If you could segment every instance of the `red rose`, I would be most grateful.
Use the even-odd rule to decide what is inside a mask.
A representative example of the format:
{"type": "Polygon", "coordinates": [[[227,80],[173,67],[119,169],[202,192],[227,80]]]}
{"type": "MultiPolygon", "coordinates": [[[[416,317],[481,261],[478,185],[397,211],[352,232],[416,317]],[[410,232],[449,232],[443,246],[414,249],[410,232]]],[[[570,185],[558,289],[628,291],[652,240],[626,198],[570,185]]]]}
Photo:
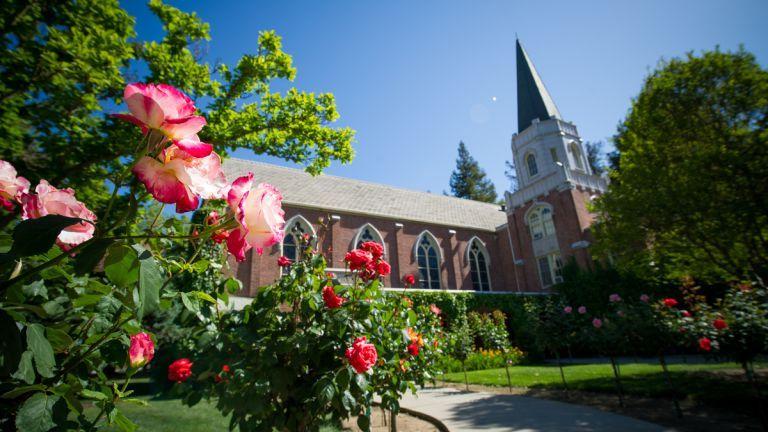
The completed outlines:
{"type": "Polygon", "coordinates": [[[434,304],[430,304],[429,309],[430,307],[430,311],[436,315],[440,315],[442,311],[441,310],[441,309],[434,304]]]}
{"type": "Polygon", "coordinates": [[[407,346],[407,349],[410,355],[414,356],[414,357],[419,355],[419,345],[417,342],[413,342],[407,346]]]}
{"type": "Polygon", "coordinates": [[[222,366],[222,372],[226,373],[230,372],[230,367],[226,364],[222,366]]]}
{"type": "Polygon", "coordinates": [[[416,282],[415,276],[412,274],[408,274],[403,277],[403,281],[406,286],[414,286],[416,282]]]}
{"type": "Polygon", "coordinates": [[[283,267],[287,267],[291,265],[292,264],[292,260],[284,256],[280,256],[277,261],[278,266],[283,267]]]}
{"type": "Polygon", "coordinates": [[[666,307],[672,308],[678,305],[678,301],[676,299],[672,298],[665,298],[663,301],[664,305],[668,306],[666,307]]]}
{"type": "Polygon", "coordinates": [[[187,380],[192,374],[192,369],[193,363],[187,358],[182,358],[176,360],[168,366],[168,380],[176,382],[183,382],[187,380]]]}
{"type": "Polygon", "coordinates": [[[391,267],[388,262],[382,260],[378,262],[377,267],[377,271],[380,276],[385,276],[389,275],[391,271],[391,267]]]}
{"type": "Polygon", "coordinates": [[[720,318],[718,318],[713,321],[713,326],[718,330],[723,330],[729,327],[726,321],[720,318]]]}
{"type": "Polygon", "coordinates": [[[355,339],[352,346],[345,351],[345,356],[348,360],[350,365],[354,368],[357,373],[365,373],[376,363],[377,357],[377,352],[375,346],[367,341],[365,336],[355,339]]]}
{"type": "Polygon", "coordinates": [[[681,311],[682,316],[685,317],[691,317],[691,313],[689,311],[685,310],[681,311]]]}
{"type": "Polygon", "coordinates": [[[699,347],[704,351],[711,351],[711,340],[708,338],[704,337],[699,339],[699,347]]]}
{"type": "Polygon", "coordinates": [[[229,237],[230,233],[229,231],[223,230],[217,230],[211,237],[211,238],[215,243],[220,244],[225,241],[229,237]]]}
{"type": "Polygon", "coordinates": [[[344,260],[349,266],[350,270],[354,271],[358,270],[365,269],[368,264],[373,260],[373,256],[370,252],[359,249],[354,249],[346,254],[344,260]]]}
{"type": "Polygon", "coordinates": [[[345,302],[344,298],[337,295],[336,294],[332,286],[325,286],[322,291],[322,296],[325,304],[329,309],[333,309],[338,308],[345,302]]]}
{"type": "Polygon", "coordinates": [[[370,252],[374,260],[380,259],[383,255],[383,246],[376,242],[368,241],[362,243],[359,248],[360,249],[365,251],[370,252]]]}

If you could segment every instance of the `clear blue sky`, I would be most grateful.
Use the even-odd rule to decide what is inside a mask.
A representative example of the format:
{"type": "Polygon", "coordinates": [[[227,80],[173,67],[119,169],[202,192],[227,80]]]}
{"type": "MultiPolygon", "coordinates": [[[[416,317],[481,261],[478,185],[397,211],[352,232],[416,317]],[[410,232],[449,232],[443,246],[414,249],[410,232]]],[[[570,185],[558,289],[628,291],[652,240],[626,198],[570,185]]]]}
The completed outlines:
{"type": "MultiPolygon", "coordinates": [[[[355,160],[349,165],[333,164],[327,173],[436,193],[449,189],[448,180],[455,163],[457,144],[462,139],[501,192],[509,187],[504,174],[504,161],[511,159],[510,139],[517,126],[514,42],[517,33],[565,119],[576,123],[583,140],[609,140],[644,80],[661,58],[679,57],[690,50],[735,49],[742,43],[764,67],[768,64],[768,0],[710,1],[697,0],[675,1],[445,1],[219,1],[168,1],[184,10],[194,10],[212,26],[208,60],[234,63],[242,54],[254,51],[259,30],[274,29],[283,37],[284,50],[292,55],[299,74],[294,84],[299,90],[335,93],[341,117],[339,124],[356,129],[355,160]]],[[[158,21],[144,8],[144,2],[131,0],[123,2],[136,19],[141,38],[156,38],[162,33],[158,21]]],[[[242,152],[236,156],[274,161],[242,152]]]]}

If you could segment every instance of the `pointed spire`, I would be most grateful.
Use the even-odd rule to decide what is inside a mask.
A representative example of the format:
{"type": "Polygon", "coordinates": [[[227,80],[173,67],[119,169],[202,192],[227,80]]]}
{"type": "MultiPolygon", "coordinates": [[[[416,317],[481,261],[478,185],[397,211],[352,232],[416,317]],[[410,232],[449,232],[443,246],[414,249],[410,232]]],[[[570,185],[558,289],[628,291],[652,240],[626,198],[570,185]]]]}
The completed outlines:
{"type": "Polygon", "coordinates": [[[529,127],[533,119],[537,118],[541,120],[545,120],[553,117],[562,118],[557,108],[527,54],[520,43],[519,39],[516,39],[517,100],[518,114],[518,133],[529,127]]]}

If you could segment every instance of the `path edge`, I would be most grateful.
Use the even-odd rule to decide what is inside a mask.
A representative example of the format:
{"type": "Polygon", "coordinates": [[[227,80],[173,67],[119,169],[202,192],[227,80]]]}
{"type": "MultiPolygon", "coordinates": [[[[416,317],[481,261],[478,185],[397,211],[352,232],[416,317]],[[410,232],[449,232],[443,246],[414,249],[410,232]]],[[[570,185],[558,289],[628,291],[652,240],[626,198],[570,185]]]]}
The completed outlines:
{"type": "MultiPolygon", "coordinates": [[[[400,407],[399,411],[412,416],[419,418],[432,424],[441,432],[452,432],[448,428],[443,422],[436,418],[432,416],[425,413],[404,407],[400,407]]],[[[375,402],[371,405],[380,407],[382,405],[378,402],[375,402]]]]}

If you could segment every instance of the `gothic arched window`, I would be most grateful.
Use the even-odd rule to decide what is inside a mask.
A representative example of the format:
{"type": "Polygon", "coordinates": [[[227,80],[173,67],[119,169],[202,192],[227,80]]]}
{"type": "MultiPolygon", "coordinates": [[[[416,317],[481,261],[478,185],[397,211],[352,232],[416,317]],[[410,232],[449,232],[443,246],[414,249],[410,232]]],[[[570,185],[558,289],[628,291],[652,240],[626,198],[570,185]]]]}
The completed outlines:
{"type": "Polygon", "coordinates": [[[531,210],[528,216],[528,224],[533,240],[537,240],[555,235],[555,229],[552,217],[552,212],[550,208],[543,205],[541,205],[531,210]]]}
{"type": "Polygon", "coordinates": [[[470,274],[474,291],[490,291],[489,266],[489,261],[486,249],[479,239],[475,238],[470,243],[468,252],[469,256],[470,274]]]}
{"type": "Polygon", "coordinates": [[[440,258],[437,243],[433,236],[428,233],[423,233],[420,237],[416,246],[416,255],[420,278],[419,280],[420,288],[441,289],[440,274],[440,258]]]}
{"type": "Polygon", "coordinates": [[[368,241],[372,241],[380,244],[384,247],[384,242],[382,237],[378,230],[371,224],[368,223],[359,229],[354,242],[355,248],[359,248],[361,244],[368,241]]]}
{"type": "Polygon", "coordinates": [[[526,157],[526,162],[528,170],[529,177],[533,177],[534,176],[538,173],[538,169],[536,159],[534,155],[529,153],[526,157]]]}
{"type": "Polygon", "coordinates": [[[582,155],[580,150],[577,144],[575,143],[571,143],[570,148],[575,164],[575,167],[580,170],[584,170],[584,163],[582,155]]]}
{"type": "Polygon", "coordinates": [[[290,219],[286,225],[285,230],[285,234],[282,245],[282,255],[294,261],[301,258],[301,256],[309,245],[310,244],[302,239],[305,235],[314,236],[314,231],[310,224],[302,216],[298,215],[290,219]]]}

